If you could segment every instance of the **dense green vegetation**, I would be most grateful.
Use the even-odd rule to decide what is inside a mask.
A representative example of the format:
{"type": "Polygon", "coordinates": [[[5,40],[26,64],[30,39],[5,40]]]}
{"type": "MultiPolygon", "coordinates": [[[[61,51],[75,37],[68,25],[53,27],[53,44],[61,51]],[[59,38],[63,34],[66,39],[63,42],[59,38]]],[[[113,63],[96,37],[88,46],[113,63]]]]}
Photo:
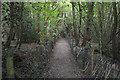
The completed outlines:
{"type": "MultiPolygon", "coordinates": [[[[11,51],[11,53],[8,51],[12,49],[13,53],[16,50],[21,50],[21,45],[28,43],[26,44],[36,43],[40,45],[40,46],[43,45],[47,50],[49,46],[51,50],[53,47],[53,45],[57,39],[61,36],[66,38],[70,38],[74,40],[75,44],[75,46],[82,46],[82,47],[86,46],[88,47],[90,43],[92,48],[93,47],[96,52],[110,57],[114,60],[120,60],[120,9],[120,2],[60,2],[62,3],[54,2],[43,2],[45,3],[37,2],[6,2],[2,3],[2,39],[3,55],[6,60],[11,62],[7,62],[7,66],[11,65],[12,68],[12,62],[14,60],[9,58],[14,55],[11,51]],[[12,42],[16,42],[13,45],[12,42]],[[96,45],[94,47],[93,43],[94,44],[96,45]]],[[[12,71],[7,73],[9,74],[8,75],[13,77],[14,72],[12,71]]],[[[53,51],[49,50],[44,54],[49,55],[50,51],[51,53],[53,51]]],[[[42,49],[41,47],[39,48],[42,49]]]]}

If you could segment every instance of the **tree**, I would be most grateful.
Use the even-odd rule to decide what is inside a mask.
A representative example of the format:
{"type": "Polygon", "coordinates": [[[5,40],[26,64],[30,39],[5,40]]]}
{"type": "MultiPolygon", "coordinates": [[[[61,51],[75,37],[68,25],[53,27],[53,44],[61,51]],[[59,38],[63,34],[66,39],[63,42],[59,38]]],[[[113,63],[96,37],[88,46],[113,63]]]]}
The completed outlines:
{"type": "MultiPolygon", "coordinates": [[[[18,45],[19,50],[22,43],[23,37],[24,26],[23,23],[23,15],[24,3],[22,2],[20,4],[19,2],[20,5],[20,9],[19,7],[20,10],[20,14],[19,12],[20,15],[19,20],[20,30],[20,34],[19,32],[20,35],[18,41],[19,47],[18,45]]],[[[17,46],[16,45],[16,47],[17,47],[17,46]]]]}
{"type": "Polygon", "coordinates": [[[76,20],[75,15],[76,17],[75,12],[75,3],[73,2],[71,2],[72,6],[72,10],[73,22],[74,34],[75,41],[75,45],[78,46],[79,42],[79,37],[77,31],[78,33],[78,29],[76,25],[76,21],[74,20],[76,20]]]}
{"type": "Polygon", "coordinates": [[[87,7],[87,16],[86,29],[83,40],[83,44],[81,45],[85,46],[87,43],[87,41],[91,40],[91,36],[90,38],[91,35],[90,30],[92,27],[93,18],[93,14],[94,2],[88,2],[86,3],[87,7]]]}
{"type": "Polygon", "coordinates": [[[116,2],[113,2],[112,4],[113,8],[113,12],[114,22],[112,28],[113,28],[112,33],[112,51],[113,59],[115,59],[117,55],[116,54],[116,42],[117,36],[116,38],[117,26],[118,20],[117,11],[116,2]]]}
{"type": "Polygon", "coordinates": [[[14,27],[15,22],[14,24],[15,18],[14,19],[15,15],[15,10],[14,12],[15,7],[15,3],[13,2],[11,2],[9,8],[10,6],[10,30],[9,35],[7,41],[5,45],[5,48],[9,48],[10,46],[10,44],[12,40],[14,32],[14,29],[15,25],[14,27]]]}
{"type": "MultiPolygon", "coordinates": [[[[1,15],[0,17],[0,37],[2,40],[1,31],[2,33],[1,29],[1,25],[2,21],[1,20],[1,15]]],[[[0,0],[0,16],[2,11],[1,10],[2,8],[1,7],[2,5],[0,0]]],[[[2,46],[0,46],[0,53],[2,53],[2,46]]],[[[2,59],[0,62],[0,66],[2,66],[2,59]]],[[[2,41],[0,41],[0,45],[2,45],[2,41]]],[[[0,56],[1,59],[3,57],[1,56],[0,56]]],[[[1,76],[0,76],[1,79],[3,77],[1,76]]],[[[2,75],[1,72],[0,75],[2,75]]],[[[1,67],[0,69],[2,70],[1,67]]]]}

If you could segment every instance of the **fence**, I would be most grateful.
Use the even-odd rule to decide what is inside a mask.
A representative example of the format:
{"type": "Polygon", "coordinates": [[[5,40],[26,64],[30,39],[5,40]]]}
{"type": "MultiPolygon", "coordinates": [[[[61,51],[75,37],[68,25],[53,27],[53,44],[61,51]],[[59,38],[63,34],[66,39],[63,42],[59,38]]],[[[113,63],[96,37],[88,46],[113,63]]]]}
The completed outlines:
{"type": "Polygon", "coordinates": [[[80,67],[80,68],[84,74],[85,74],[87,78],[96,78],[94,79],[99,78],[106,78],[104,79],[109,78],[114,78],[119,79],[120,77],[120,62],[112,62],[114,61],[110,58],[100,54],[95,54],[94,49],[88,48],[90,49],[83,47],[79,47],[75,46],[74,42],[75,41],[71,39],[71,43],[70,43],[72,50],[72,51],[75,56],[78,63],[80,67]]]}

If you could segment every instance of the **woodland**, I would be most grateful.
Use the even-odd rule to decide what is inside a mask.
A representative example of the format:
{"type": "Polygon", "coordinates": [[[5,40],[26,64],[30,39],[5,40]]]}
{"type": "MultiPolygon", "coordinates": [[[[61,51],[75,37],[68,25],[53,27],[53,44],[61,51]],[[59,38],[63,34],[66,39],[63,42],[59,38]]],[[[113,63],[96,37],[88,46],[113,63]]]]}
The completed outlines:
{"type": "MultiPolygon", "coordinates": [[[[120,2],[4,2],[0,4],[2,8],[1,24],[2,34],[2,77],[5,78],[49,78],[46,72],[49,71],[49,64],[55,53],[59,54],[59,60],[61,64],[57,67],[61,66],[65,59],[61,59],[60,54],[67,56],[66,60],[70,56],[71,64],[75,64],[71,62],[75,61],[79,67],[80,73],[81,77],[78,78],[114,78],[120,79],[120,2]],[[66,53],[70,54],[69,56],[66,53]]],[[[60,77],[61,78],[67,77],[68,78],[74,78],[71,73],[68,77],[67,71],[63,69],[60,70],[66,71],[62,74],[67,76],[62,77],[53,75],[56,78],[60,77]]],[[[53,70],[53,72],[60,73],[59,69],[58,72],[53,70]]],[[[57,64],[52,61],[56,61],[56,60],[51,61],[55,64],[57,64]]],[[[64,64],[70,63],[69,62],[64,64]]]]}

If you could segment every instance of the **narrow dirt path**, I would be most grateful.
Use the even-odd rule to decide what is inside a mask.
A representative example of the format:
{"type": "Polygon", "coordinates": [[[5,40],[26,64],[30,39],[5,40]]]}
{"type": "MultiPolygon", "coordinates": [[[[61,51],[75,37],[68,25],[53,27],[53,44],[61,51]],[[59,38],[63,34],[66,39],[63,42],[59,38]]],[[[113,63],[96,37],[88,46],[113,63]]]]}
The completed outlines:
{"type": "Polygon", "coordinates": [[[49,67],[49,69],[47,73],[49,78],[81,78],[82,75],[81,75],[79,67],[78,67],[76,62],[73,56],[70,51],[70,47],[67,41],[68,40],[66,40],[63,38],[59,39],[56,43],[56,44],[54,48],[54,52],[53,56],[50,60],[49,67]]]}

